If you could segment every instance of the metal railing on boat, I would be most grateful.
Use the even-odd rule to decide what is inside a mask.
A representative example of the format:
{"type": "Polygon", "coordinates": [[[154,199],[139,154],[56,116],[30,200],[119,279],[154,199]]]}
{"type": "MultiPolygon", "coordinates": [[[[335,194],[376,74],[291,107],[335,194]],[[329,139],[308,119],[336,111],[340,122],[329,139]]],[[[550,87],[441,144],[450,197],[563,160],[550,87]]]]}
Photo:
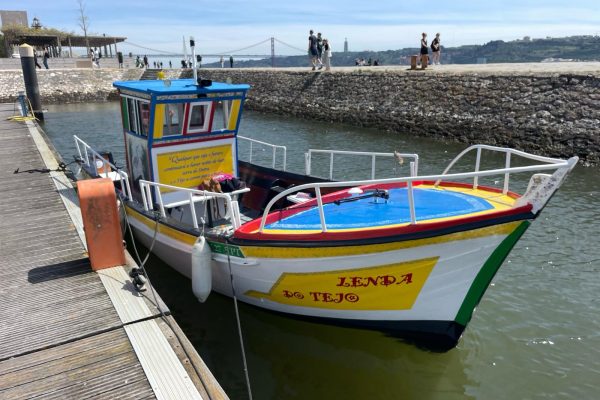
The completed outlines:
{"type": "Polygon", "coordinates": [[[418,174],[418,162],[419,158],[418,154],[410,153],[393,153],[371,152],[336,150],[314,149],[309,149],[307,153],[305,153],[305,169],[306,175],[311,176],[312,170],[312,162],[313,154],[329,154],[329,180],[333,180],[334,160],[334,155],[354,155],[371,157],[371,179],[375,179],[376,171],[376,161],[378,157],[388,158],[392,158],[396,157],[399,161],[405,158],[412,159],[414,164],[414,171],[411,173],[418,174]]]}
{"type": "Polygon", "coordinates": [[[115,178],[119,181],[121,194],[127,199],[131,199],[131,191],[128,176],[126,172],[116,166],[78,137],[79,136],[74,135],[75,143],[78,153],[80,161],[98,176],[115,180],[111,175],[111,171],[115,173],[115,178]]]}
{"type": "Polygon", "coordinates": [[[199,228],[198,220],[194,204],[198,202],[204,202],[215,199],[222,199],[226,204],[226,210],[225,219],[229,219],[234,229],[241,227],[241,219],[238,201],[231,197],[250,191],[250,188],[245,188],[228,193],[219,193],[196,189],[178,187],[144,180],[139,180],[142,197],[144,210],[149,211],[154,210],[154,202],[151,188],[154,188],[154,192],[161,216],[166,219],[166,208],[178,207],[182,206],[189,205],[192,218],[192,224],[195,230],[199,228]],[[179,198],[166,204],[161,189],[166,189],[171,193],[176,192],[180,193],[179,198]]]}
{"type": "MultiPolygon", "coordinates": [[[[370,180],[360,180],[340,182],[326,182],[312,183],[295,186],[284,191],[275,196],[267,205],[262,216],[259,231],[263,233],[268,215],[275,203],[293,193],[305,190],[313,190],[315,193],[322,233],[327,232],[327,228],[323,206],[322,188],[339,188],[381,184],[407,183],[410,218],[410,224],[416,224],[415,203],[413,185],[414,181],[435,181],[435,187],[442,181],[474,178],[473,189],[477,188],[479,177],[505,175],[505,195],[508,191],[509,175],[523,172],[544,171],[559,170],[567,172],[571,170],[578,161],[578,156],[566,160],[537,156],[517,150],[484,145],[475,145],[464,150],[452,160],[442,174],[418,176],[414,173],[415,169],[415,163],[411,161],[411,176],[407,177],[370,180]],[[481,156],[481,150],[487,150],[506,153],[505,168],[485,170],[480,170],[481,156]],[[449,174],[448,171],[466,154],[474,150],[477,152],[475,171],[471,172],[449,174]],[[510,167],[511,155],[515,155],[544,163],[527,166],[510,167]]],[[[531,185],[531,181],[526,194],[527,194],[531,185]]]]}
{"type": "Polygon", "coordinates": [[[237,135],[237,138],[249,142],[249,158],[248,162],[252,163],[253,153],[253,145],[256,144],[263,146],[268,147],[272,149],[272,158],[271,167],[275,168],[276,164],[276,160],[277,150],[278,149],[282,150],[283,154],[282,166],[282,170],[286,172],[287,156],[287,150],[286,146],[276,145],[258,140],[239,135],[237,135]]]}

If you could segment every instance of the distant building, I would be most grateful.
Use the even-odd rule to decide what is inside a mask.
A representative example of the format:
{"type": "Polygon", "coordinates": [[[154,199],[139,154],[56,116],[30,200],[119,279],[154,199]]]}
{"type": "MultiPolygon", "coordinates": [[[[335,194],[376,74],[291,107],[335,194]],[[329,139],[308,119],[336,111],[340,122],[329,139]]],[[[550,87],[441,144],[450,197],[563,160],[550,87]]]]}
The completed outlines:
{"type": "Polygon", "coordinates": [[[348,53],[348,43],[347,38],[345,38],[344,45],[344,53],[348,53]]]}
{"type": "Polygon", "coordinates": [[[28,26],[28,17],[26,11],[20,11],[0,10],[0,17],[1,27],[8,25],[15,25],[28,26]]]}

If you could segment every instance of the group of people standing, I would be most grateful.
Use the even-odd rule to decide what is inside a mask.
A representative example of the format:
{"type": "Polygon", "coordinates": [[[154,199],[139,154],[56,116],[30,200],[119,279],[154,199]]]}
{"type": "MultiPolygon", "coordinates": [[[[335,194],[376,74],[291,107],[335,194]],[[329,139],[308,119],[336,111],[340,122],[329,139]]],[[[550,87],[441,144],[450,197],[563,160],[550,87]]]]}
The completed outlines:
{"type": "MultiPolygon", "coordinates": [[[[440,33],[437,33],[435,38],[432,41],[430,46],[432,51],[432,56],[431,65],[440,65],[441,45],[440,37],[440,33]]],[[[421,56],[421,62],[424,68],[426,64],[423,59],[428,59],[429,49],[427,41],[427,33],[423,32],[421,40],[421,48],[420,52],[421,56]]]]}
{"type": "Polygon", "coordinates": [[[324,66],[326,71],[331,71],[331,59],[332,55],[331,46],[328,39],[322,38],[322,34],[320,32],[315,36],[313,30],[310,30],[308,41],[308,52],[313,72],[318,68],[320,71],[324,66]]]}

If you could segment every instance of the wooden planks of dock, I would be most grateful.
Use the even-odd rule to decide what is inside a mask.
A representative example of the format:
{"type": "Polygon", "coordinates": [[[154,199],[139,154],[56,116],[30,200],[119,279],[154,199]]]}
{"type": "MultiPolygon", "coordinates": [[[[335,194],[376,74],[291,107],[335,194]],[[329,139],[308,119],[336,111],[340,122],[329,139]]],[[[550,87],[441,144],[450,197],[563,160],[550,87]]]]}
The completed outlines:
{"type": "Polygon", "coordinates": [[[30,123],[6,121],[15,111],[13,104],[0,104],[0,297],[0,399],[51,398],[89,398],[124,399],[183,398],[226,399],[225,394],[171,317],[164,317],[148,298],[143,299],[132,289],[124,270],[112,271],[101,276],[91,270],[84,245],[77,229],[80,224],[70,216],[77,207],[67,177],[61,172],[46,173],[48,149],[40,150],[40,132],[30,123]],[[128,311],[135,304],[144,310],[141,318],[128,311]],[[165,355],[158,355],[161,347],[167,347],[165,355]]]}

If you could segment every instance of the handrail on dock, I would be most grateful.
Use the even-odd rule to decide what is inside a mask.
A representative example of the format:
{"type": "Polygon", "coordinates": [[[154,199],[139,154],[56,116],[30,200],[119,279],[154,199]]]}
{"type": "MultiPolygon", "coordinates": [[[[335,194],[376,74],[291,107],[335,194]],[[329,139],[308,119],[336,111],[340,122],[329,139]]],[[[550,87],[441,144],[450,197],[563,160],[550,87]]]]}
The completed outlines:
{"type": "MultiPolygon", "coordinates": [[[[412,172],[409,177],[368,180],[360,180],[340,182],[325,182],[311,183],[295,186],[283,191],[272,198],[265,208],[261,220],[259,232],[263,232],[270,210],[279,200],[288,196],[292,193],[304,190],[310,190],[315,191],[322,232],[326,233],[327,229],[323,207],[322,188],[336,188],[353,187],[367,185],[402,183],[407,183],[410,216],[410,224],[416,224],[415,200],[414,196],[413,183],[417,181],[435,181],[435,187],[442,181],[474,178],[473,188],[477,189],[478,177],[500,175],[505,174],[505,195],[508,191],[508,178],[510,174],[535,171],[554,170],[554,172],[572,169],[577,162],[578,158],[574,157],[568,160],[564,160],[538,156],[516,150],[484,145],[476,145],[468,148],[453,159],[442,174],[418,176],[412,172]],[[481,153],[482,149],[507,153],[505,167],[500,169],[480,170],[481,153]],[[474,172],[448,174],[451,167],[466,154],[477,149],[477,158],[474,172]],[[510,154],[513,154],[544,163],[519,167],[510,167],[510,154]]],[[[411,161],[411,171],[415,171],[415,163],[411,161]]]]}
{"type": "Polygon", "coordinates": [[[249,142],[249,158],[248,162],[252,163],[253,151],[253,144],[258,144],[266,147],[270,147],[272,150],[272,163],[271,167],[275,168],[276,164],[276,160],[277,150],[278,149],[282,150],[283,154],[282,166],[282,170],[286,172],[287,156],[287,150],[286,146],[276,145],[258,140],[240,135],[237,135],[237,138],[249,142]]]}
{"type": "Polygon", "coordinates": [[[119,168],[104,157],[76,135],[74,135],[75,143],[78,153],[80,161],[94,172],[97,176],[108,177],[110,172],[112,171],[116,172],[120,184],[121,192],[127,200],[132,199],[130,186],[128,176],[126,172],[119,168]],[[102,165],[101,169],[106,172],[100,172],[98,164],[98,160],[102,165]]]}
{"type": "Polygon", "coordinates": [[[418,162],[419,158],[418,154],[412,153],[392,153],[370,152],[335,150],[315,149],[309,149],[307,153],[305,153],[305,169],[306,175],[311,176],[312,168],[312,155],[318,153],[330,155],[329,166],[329,180],[333,180],[333,175],[334,155],[350,155],[367,156],[371,157],[371,179],[376,179],[376,161],[377,157],[387,157],[406,158],[413,159],[414,167],[414,174],[418,174],[418,162]]]}

